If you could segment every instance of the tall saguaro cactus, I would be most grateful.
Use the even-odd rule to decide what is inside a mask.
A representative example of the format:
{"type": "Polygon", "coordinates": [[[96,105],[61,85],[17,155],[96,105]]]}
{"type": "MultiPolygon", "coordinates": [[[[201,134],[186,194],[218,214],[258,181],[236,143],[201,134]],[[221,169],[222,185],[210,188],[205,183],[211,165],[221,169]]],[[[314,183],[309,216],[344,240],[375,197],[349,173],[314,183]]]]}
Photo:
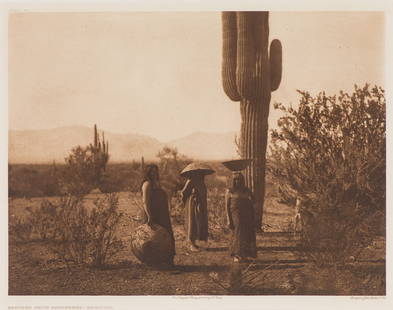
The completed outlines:
{"type": "Polygon", "coordinates": [[[273,40],[269,46],[269,12],[222,12],[223,40],[222,80],[224,91],[231,100],[240,101],[241,123],[240,148],[242,158],[252,159],[250,166],[246,169],[245,176],[247,185],[253,192],[256,202],[256,227],[261,228],[265,188],[265,171],[266,161],[265,157],[267,144],[269,107],[272,92],[278,88],[281,80],[282,68],[282,48],[279,40],[273,40]]]}

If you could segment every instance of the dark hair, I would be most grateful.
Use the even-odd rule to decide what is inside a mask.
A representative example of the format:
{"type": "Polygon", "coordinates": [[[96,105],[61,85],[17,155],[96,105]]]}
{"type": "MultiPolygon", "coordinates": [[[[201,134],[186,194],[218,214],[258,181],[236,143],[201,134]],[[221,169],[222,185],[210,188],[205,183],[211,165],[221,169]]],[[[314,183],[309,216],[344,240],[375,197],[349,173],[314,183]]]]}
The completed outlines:
{"type": "Polygon", "coordinates": [[[141,185],[142,186],[144,182],[153,180],[152,179],[152,175],[154,170],[156,170],[158,179],[159,179],[159,170],[157,165],[155,164],[149,164],[147,165],[146,165],[143,172],[143,176],[142,180],[141,185]]]}
{"type": "Polygon", "coordinates": [[[233,174],[232,183],[232,189],[244,189],[246,188],[245,183],[245,179],[242,173],[238,172],[234,172],[233,174]],[[236,180],[239,180],[240,183],[239,186],[235,187],[235,184],[236,180]]]}

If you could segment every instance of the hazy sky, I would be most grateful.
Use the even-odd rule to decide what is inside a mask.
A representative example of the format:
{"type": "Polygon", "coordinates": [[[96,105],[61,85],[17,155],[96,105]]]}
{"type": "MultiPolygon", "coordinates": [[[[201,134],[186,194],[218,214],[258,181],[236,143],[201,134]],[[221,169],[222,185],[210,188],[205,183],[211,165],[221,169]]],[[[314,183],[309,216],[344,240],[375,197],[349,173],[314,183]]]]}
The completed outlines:
{"type": "MultiPolygon", "coordinates": [[[[223,92],[221,84],[221,17],[219,12],[153,13],[17,13],[9,16],[9,129],[42,129],[73,125],[91,126],[96,122],[100,129],[116,132],[133,132],[153,136],[164,142],[198,131],[222,132],[238,130],[240,125],[239,104],[229,100],[223,92]]],[[[382,13],[370,12],[304,12],[270,12],[270,39],[279,38],[283,46],[283,78],[279,89],[272,94],[272,102],[295,103],[298,97],[296,89],[310,90],[313,94],[323,89],[332,94],[341,90],[352,90],[355,83],[362,85],[367,82],[384,86],[384,17],[382,13]]],[[[270,127],[275,126],[278,115],[271,108],[270,127]]]]}

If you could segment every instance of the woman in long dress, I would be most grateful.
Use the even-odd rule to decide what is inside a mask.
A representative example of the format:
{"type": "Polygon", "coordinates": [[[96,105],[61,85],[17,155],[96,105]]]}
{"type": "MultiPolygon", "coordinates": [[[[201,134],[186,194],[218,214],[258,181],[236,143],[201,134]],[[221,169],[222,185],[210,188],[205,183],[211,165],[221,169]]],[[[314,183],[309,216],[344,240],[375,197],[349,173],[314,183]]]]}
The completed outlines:
{"type": "Polygon", "coordinates": [[[239,172],[235,172],[233,178],[233,183],[232,188],[229,189],[226,194],[226,207],[229,227],[232,231],[232,235],[230,247],[230,254],[234,257],[234,261],[238,262],[246,258],[255,258],[257,254],[256,247],[256,235],[254,221],[255,223],[255,214],[253,206],[253,196],[251,191],[245,185],[244,176],[239,172]]]}
{"type": "Polygon", "coordinates": [[[188,179],[181,193],[183,202],[185,206],[185,229],[191,252],[192,251],[199,251],[199,247],[196,243],[196,240],[208,242],[208,222],[207,199],[207,190],[204,179],[206,173],[200,172],[194,172],[188,179]]]}
{"type": "Polygon", "coordinates": [[[168,264],[173,266],[174,262],[175,250],[175,241],[172,227],[170,219],[168,204],[168,200],[166,192],[161,188],[159,181],[159,174],[157,165],[151,164],[146,166],[144,178],[142,182],[142,189],[143,205],[146,217],[146,223],[149,225],[157,224],[163,227],[167,230],[170,235],[173,242],[171,251],[172,251],[168,264]]]}

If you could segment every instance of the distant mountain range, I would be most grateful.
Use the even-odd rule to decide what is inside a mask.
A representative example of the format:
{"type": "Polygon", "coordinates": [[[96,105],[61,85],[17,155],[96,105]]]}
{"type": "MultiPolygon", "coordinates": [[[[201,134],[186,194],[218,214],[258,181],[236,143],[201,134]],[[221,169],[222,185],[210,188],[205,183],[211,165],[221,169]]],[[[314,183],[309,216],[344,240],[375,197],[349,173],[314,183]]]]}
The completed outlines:
{"type": "Polygon", "coordinates": [[[236,156],[235,138],[236,132],[224,133],[215,133],[197,132],[187,136],[170,142],[168,146],[176,147],[180,153],[184,154],[192,158],[204,160],[212,160],[229,159],[236,156]]]}
{"type": "MultiPolygon", "coordinates": [[[[210,160],[230,159],[236,156],[235,145],[235,132],[225,133],[214,133],[198,132],[190,135],[167,143],[163,143],[154,138],[148,136],[136,134],[125,134],[113,133],[105,131],[105,139],[109,141],[110,162],[128,162],[134,160],[140,160],[142,156],[147,160],[155,160],[158,152],[165,146],[176,147],[179,152],[193,159],[210,160]]],[[[76,145],[85,146],[93,142],[93,128],[76,126],[44,130],[9,130],[9,163],[50,163],[54,161],[58,163],[63,163],[65,158],[76,145]]]]}

